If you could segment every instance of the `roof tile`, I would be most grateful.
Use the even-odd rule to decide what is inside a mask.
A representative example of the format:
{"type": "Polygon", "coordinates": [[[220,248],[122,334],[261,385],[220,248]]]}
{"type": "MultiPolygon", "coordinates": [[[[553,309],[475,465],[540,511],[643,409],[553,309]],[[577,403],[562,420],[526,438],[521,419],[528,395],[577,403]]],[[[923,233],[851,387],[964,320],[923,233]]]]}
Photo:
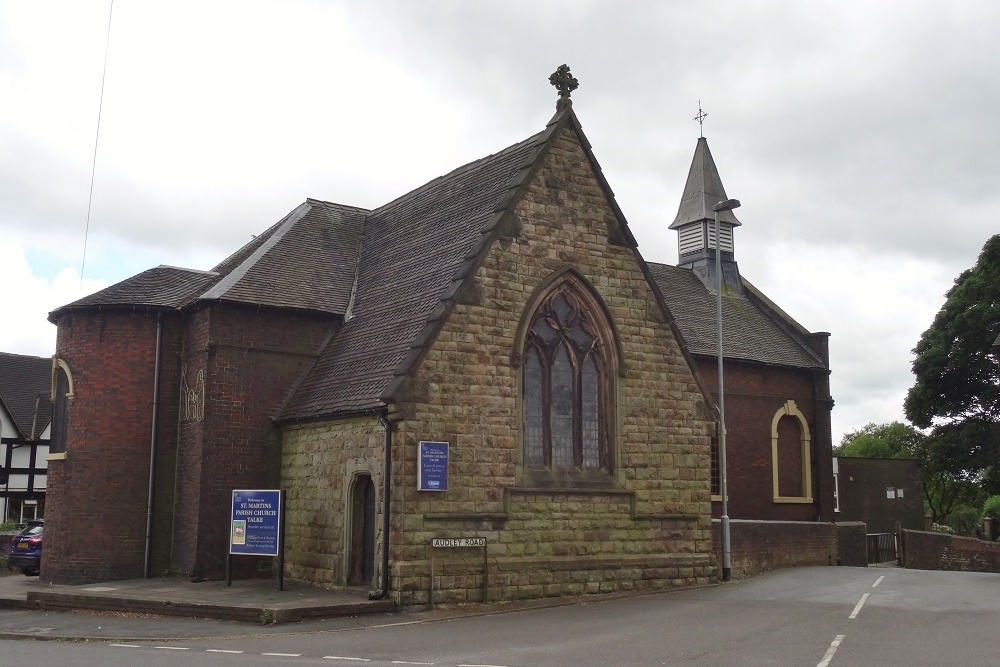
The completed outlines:
{"type": "Polygon", "coordinates": [[[46,428],[51,420],[52,409],[50,400],[52,359],[48,358],[4,353],[0,353],[0,401],[10,414],[21,437],[31,438],[33,425],[35,438],[46,428]]]}

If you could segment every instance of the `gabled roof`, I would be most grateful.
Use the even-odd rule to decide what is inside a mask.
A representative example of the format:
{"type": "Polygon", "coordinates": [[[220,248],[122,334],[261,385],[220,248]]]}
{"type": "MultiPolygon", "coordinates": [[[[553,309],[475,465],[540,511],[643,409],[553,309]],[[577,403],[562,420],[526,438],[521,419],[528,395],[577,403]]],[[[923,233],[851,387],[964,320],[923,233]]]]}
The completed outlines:
{"type": "MultiPolygon", "coordinates": [[[[714,220],[713,206],[728,199],[706,139],[702,136],[698,141],[677,214],[669,229],[676,229],[687,224],[705,220],[714,220]]],[[[720,223],[728,223],[734,226],[741,225],[732,210],[719,212],[720,223]]]]}
{"type": "Polygon", "coordinates": [[[497,153],[465,165],[369,213],[363,236],[355,299],[350,316],[281,412],[280,419],[309,419],[331,414],[373,410],[384,406],[383,395],[394,379],[404,374],[432,336],[437,324],[450,308],[450,300],[488,246],[495,228],[516,199],[515,192],[527,179],[543,146],[554,129],[551,124],[545,131],[497,153]]]}
{"type": "MultiPolygon", "coordinates": [[[[747,289],[743,295],[724,294],[722,308],[724,351],[725,358],[796,368],[825,369],[824,361],[806,345],[802,337],[809,334],[804,328],[775,307],[752,285],[746,284],[747,289]]],[[[664,264],[649,263],[651,273],[662,294],[691,353],[698,356],[717,356],[717,321],[716,298],[692,270],[664,264]]]]}
{"type": "Polygon", "coordinates": [[[161,309],[178,309],[202,300],[217,300],[251,305],[301,309],[343,316],[348,310],[354,279],[361,234],[367,210],[309,199],[209,272],[166,266],[150,269],[53,311],[48,318],[54,322],[60,313],[70,309],[88,309],[96,307],[145,307],[161,309]]]}
{"type": "Polygon", "coordinates": [[[371,212],[366,223],[353,312],[280,413],[280,420],[311,419],[333,414],[376,410],[390,402],[415,364],[426,351],[455,303],[454,297],[464,283],[470,279],[500,233],[500,222],[512,213],[524,189],[555,139],[567,128],[575,132],[616,217],[620,244],[635,248],[636,243],[593,154],[570,103],[559,109],[544,131],[517,144],[459,168],[371,212]]]}
{"type": "Polygon", "coordinates": [[[51,420],[52,409],[50,400],[52,359],[48,358],[4,353],[0,353],[0,402],[12,418],[21,438],[39,437],[51,420]]]}

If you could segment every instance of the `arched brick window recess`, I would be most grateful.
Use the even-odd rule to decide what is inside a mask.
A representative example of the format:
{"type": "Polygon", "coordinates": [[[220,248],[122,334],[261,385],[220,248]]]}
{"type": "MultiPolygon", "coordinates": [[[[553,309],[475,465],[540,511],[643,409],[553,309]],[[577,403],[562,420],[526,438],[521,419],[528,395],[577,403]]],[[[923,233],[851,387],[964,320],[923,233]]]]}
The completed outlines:
{"type": "Polygon", "coordinates": [[[807,420],[793,401],[789,400],[773,416],[771,429],[772,449],[773,499],[775,503],[812,503],[811,447],[810,433],[807,420]]]}
{"type": "Polygon", "coordinates": [[[74,387],[72,374],[67,362],[55,356],[53,360],[51,382],[51,401],[53,406],[52,419],[52,425],[50,433],[48,460],[58,460],[66,458],[66,438],[69,400],[74,397],[74,387]]]}
{"type": "Polygon", "coordinates": [[[539,290],[526,312],[520,335],[521,360],[522,446],[523,480],[534,485],[564,487],[583,486],[607,486],[612,484],[615,471],[614,426],[615,381],[619,357],[614,330],[603,304],[578,273],[566,271],[539,290]]]}

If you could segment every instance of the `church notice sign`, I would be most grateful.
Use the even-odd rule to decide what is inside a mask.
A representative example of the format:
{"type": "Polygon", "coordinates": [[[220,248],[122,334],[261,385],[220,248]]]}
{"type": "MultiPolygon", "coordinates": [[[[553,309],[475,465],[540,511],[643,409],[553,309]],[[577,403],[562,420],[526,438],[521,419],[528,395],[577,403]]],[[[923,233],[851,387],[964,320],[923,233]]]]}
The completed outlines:
{"type": "Polygon", "coordinates": [[[448,484],[448,470],[449,444],[445,442],[437,442],[421,441],[418,445],[418,491],[446,491],[448,484]]]}
{"type": "Polygon", "coordinates": [[[279,556],[280,542],[281,492],[277,490],[233,490],[232,497],[230,555],[279,556]]]}

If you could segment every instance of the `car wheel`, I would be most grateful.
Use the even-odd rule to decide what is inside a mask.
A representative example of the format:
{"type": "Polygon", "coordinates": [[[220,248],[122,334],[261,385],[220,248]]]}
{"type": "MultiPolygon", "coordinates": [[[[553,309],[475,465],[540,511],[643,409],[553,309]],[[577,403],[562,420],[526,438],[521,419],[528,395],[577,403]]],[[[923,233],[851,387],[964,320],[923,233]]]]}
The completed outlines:
{"type": "Polygon", "coordinates": [[[22,568],[22,573],[26,576],[38,576],[40,571],[36,569],[34,570],[28,568],[24,568],[23,570],[22,568]]]}

